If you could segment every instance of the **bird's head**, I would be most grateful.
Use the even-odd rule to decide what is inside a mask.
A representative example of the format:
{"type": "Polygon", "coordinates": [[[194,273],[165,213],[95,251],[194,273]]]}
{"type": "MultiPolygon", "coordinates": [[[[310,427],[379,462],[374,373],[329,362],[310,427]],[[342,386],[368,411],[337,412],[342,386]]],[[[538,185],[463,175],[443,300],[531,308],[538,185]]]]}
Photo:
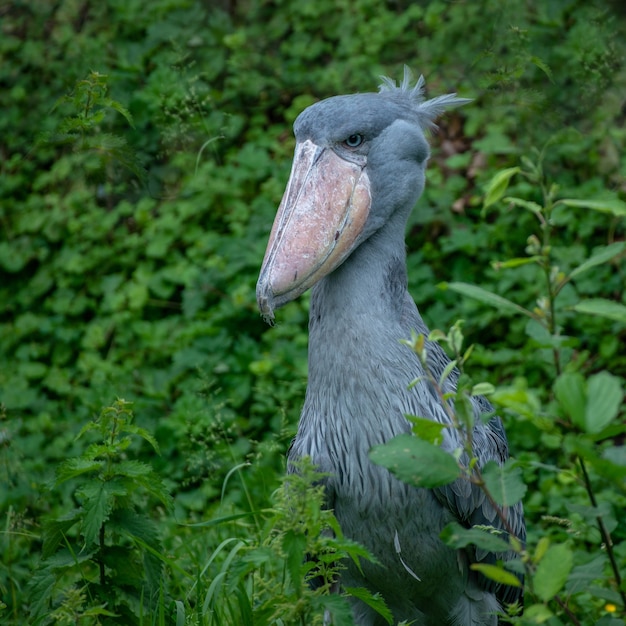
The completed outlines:
{"type": "Polygon", "coordinates": [[[291,174],[274,222],[257,286],[257,299],[262,315],[269,321],[273,319],[273,311],[301,294],[335,269],[364,241],[381,228],[400,209],[410,210],[423,190],[425,166],[429,155],[429,147],[424,135],[444,109],[469,102],[450,94],[425,101],[423,76],[412,86],[409,70],[405,68],[404,81],[399,85],[386,77],[378,92],[332,97],[310,106],[299,115],[294,124],[296,144],[291,174]]]}

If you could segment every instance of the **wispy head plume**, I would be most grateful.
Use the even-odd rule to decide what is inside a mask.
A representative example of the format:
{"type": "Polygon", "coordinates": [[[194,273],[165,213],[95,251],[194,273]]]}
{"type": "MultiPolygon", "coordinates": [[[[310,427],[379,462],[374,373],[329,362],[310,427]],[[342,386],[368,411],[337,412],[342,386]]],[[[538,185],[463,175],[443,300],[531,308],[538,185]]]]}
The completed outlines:
{"type": "Polygon", "coordinates": [[[407,108],[416,116],[421,127],[426,130],[436,127],[435,121],[446,109],[461,106],[472,101],[470,99],[457,97],[456,93],[448,94],[425,100],[425,80],[422,74],[414,85],[411,70],[405,65],[402,83],[398,86],[395,80],[387,77],[381,77],[383,82],[379,87],[379,93],[384,96],[392,98],[407,108]]]}

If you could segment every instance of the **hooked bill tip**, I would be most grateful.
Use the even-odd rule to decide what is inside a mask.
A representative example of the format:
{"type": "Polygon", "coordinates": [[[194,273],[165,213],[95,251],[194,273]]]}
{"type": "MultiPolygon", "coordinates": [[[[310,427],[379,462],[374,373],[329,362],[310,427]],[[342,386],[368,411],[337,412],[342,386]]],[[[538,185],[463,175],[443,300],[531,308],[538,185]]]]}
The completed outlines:
{"type": "Polygon", "coordinates": [[[275,317],[274,316],[273,296],[263,292],[266,291],[258,287],[257,292],[257,301],[260,312],[263,319],[269,325],[273,326],[275,317]]]}

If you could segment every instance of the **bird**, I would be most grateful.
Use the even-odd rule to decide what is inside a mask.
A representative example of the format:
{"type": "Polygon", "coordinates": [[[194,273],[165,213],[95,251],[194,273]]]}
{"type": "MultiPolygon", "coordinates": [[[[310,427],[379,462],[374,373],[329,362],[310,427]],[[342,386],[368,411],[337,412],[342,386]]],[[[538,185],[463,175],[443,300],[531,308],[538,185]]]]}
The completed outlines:
{"type": "MultiPolygon", "coordinates": [[[[334,96],[318,101],[302,111],[294,122],[295,148],[291,172],[270,233],[257,284],[257,302],[264,320],[272,324],[277,309],[311,289],[309,312],[308,382],[298,427],[288,453],[288,468],[307,456],[323,475],[327,506],[332,509],[344,535],[366,547],[377,560],[356,565],[347,560],[339,582],[347,587],[363,587],[382,597],[396,620],[420,626],[496,626],[502,602],[522,602],[522,589],[489,581],[469,565],[486,556],[477,549],[456,550],[444,544],[439,535],[449,522],[512,529],[521,542],[526,538],[522,502],[505,509],[505,523],[480,489],[466,480],[431,489],[408,485],[369,458],[370,449],[412,429],[406,415],[416,415],[450,426],[450,416],[426,375],[425,365],[405,343],[413,332],[426,337],[427,365],[437,380],[450,361],[439,343],[428,340],[429,332],[408,289],[405,236],[408,217],[425,187],[425,170],[430,154],[427,136],[444,110],[470,102],[452,93],[426,100],[424,76],[415,81],[407,67],[400,83],[384,76],[378,91],[334,96]]],[[[473,451],[480,467],[492,459],[501,465],[510,456],[503,424],[485,397],[471,398],[476,417],[473,432],[473,451]]],[[[357,598],[351,598],[354,622],[361,626],[376,626],[387,623],[379,613],[357,598]]],[[[451,453],[459,447],[458,430],[445,427],[441,447],[451,453]]],[[[453,371],[445,384],[454,389],[459,372],[453,371]]]]}

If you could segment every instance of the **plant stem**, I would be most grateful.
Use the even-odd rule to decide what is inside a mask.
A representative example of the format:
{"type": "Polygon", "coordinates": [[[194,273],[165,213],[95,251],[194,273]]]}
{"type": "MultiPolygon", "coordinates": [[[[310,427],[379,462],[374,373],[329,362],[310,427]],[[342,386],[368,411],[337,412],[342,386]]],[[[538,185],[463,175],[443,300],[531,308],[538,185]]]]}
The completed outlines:
{"type": "Polygon", "coordinates": [[[563,610],[567,614],[571,621],[576,626],[581,626],[581,623],[576,616],[567,605],[559,596],[555,596],[554,599],[557,603],[563,610]]]}
{"type": "MultiPolygon", "coordinates": [[[[617,562],[614,554],[612,538],[605,524],[601,515],[596,515],[596,519],[602,537],[602,541],[604,542],[614,576],[616,585],[621,598],[623,607],[622,612],[626,615],[626,593],[622,587],[622,580],[617,562]]],[[[582,471],[585,487],[593,507],[597,510],[597,501],[595,497],[588,472],[583,457],[577,457],[582,471]]]]}
{"type": "Polygon", "coordinates": [[[105,525],[101,524],[99,531],[99,544],[100,548],[98,558],[99,571],[100,581],[101,586],[105,586],[105,567],[104,563],[103,558],[105,539],[105,525]]]}

